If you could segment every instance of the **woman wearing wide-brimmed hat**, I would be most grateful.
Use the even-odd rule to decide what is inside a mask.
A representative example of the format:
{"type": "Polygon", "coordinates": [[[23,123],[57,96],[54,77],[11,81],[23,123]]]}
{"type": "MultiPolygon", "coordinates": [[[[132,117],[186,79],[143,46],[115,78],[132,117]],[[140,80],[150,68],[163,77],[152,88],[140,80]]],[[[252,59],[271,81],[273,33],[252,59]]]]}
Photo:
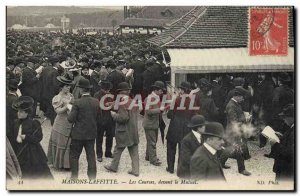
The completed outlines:
{"type": "Polygon", "coordinates": [[[15,122],[14,131],[18,137],[15,138],[17,142],[16,149],[16,153],[22,172],[22,177],[25,179],[49,179],[53,178],[53,177],[47,164],[47,158],[40,144],[43,137],[41,125],[39,121],[32,119],[32,115],[34,102],[33,98],[26,96],[20,96],[17,100],[13,102],[12,107],[17,110],[18,119],[15,122]]]}
{"type": "Polygon", "coordinates": [[[47,157],[48,155],[48,163],[52,165],[57,169],[70,169],[69,157],[70,149],[70,139],[68,143],[68,138],[70,134],[71,130],[72,124],[67,120],[70,103],[74,96],[70,93],[70,89],[72,82],[71,78],[67,75],[62,76],[58,76],[57,79],[60,83],[60,92],[52,100],[52,105],[57,115],[54,122],[49,143],[48,152],[47,157]]]}

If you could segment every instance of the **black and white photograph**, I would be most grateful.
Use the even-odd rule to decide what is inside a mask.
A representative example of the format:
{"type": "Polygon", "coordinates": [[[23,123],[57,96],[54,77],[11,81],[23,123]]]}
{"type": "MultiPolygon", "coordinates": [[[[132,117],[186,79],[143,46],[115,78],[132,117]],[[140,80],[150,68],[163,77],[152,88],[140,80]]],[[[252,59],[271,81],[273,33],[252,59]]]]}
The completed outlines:
{"type": "Polygon", "coordinates": [[[6,63],[5,101],[6,105],[5,119],[6,137],[6,190],[11,191],[61,190],[106,191],[278,191],[296,191],[296,138],[295,134],[296,94],[295,49],[296,31],[296,8],[291,5],[271,6],[214,5],[172,6],[135,5],[103,6],[65,5],[61,6],[41,5],[8,5],[6,7],[6,41],[5,45],[6,63]]]}

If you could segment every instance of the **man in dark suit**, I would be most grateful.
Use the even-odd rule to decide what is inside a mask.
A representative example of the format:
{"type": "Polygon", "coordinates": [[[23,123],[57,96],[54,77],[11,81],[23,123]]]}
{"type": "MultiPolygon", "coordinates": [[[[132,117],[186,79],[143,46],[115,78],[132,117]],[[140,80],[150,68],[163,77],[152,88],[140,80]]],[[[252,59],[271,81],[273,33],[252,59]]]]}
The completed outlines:
{"type": "Polygon", "coordinates": [[[59,75],[58,70],[59,64],[60,62],[58,57],[54,56],[50,58],[50,59],[52,66],[48,66],[43,69],[40,76],[41,88],[41,108],[43,108],[46,117],[50,118],[51,125],[53,124],[56,114],[52,106],[52,100],[54,96],[58,94],[59,90],[59,83],[56,78],[59,75]]]}
{"type": "Polygon", "coordinates": [[[244,161],[250,158],[249,151],[247,145],[247,140],[244,136],[241,126],[246,123],[246,118],[242,109],[241,103],[244,99],[244,91],[240,89],[234,89],[233,96],[227,105],[225,111],[227,119],[226,136],[226,140],[228,144],[227,148],[221,153],[220,158],[223,167],[227,169],[230,167],[225,165],[225,164],[229,157],[235,158],[237,160],[238,168],[238,172],[246,176],[250,176],[252,174],[246,170],[245,167],[244,161]]]}
{"type": "Polygon", "coordinates": [[[117,89],[118,85],[122,82],[125,82],[125,75],[121,72],[117,70],[116,69],[116,65],[114,61],[112,60],[111,60],[107,62],[107,66],[109,69],[110,70],[108,76],[107,75],[107,80],[113,84],[113,86],[111,90],[111,92],[115,97],[117,94],[117,89]]]}
{"type": "Polygon", "coordinates": [[[289,128],[283,135],[277,132],[278,135],[280,139],[280,143],[279,143],[275,140],[270,138],[269,141],[272,146],[273,156],[274,160],[275,159],[274,163],[273,170],[276,174],[276,181],[294,181],[294,173],[295,167],[294,169],[295,145],[295,141],[294,134],[295,130],[294,123],[294,104],[288,104],[279,115],[288,126],[289,128]]]}
{"type": "Polygon", "coordinates": [[[184,98],[184,97],[189,95],[191,88],[191,84],[185,81],[181,83],[179,87],[180,91],[180,96],[177,97],[175,101],[175,107],[172,109],[168,111],[167,116],[170,120],[171,119],[166,137],[167,141],[167,163],[168,165],[166,169],[169,173],[174,173],[175,158],[177,149],[177,145],[180,153],[180,143],[182,140],[191,130],[186,126],[189,122],[192,117],[196,112],[197,111],[189,109],[189,107],[191,99],[188,97],[184,98]],[[184,102],[183,106],[187,109],[178,109],[176,108],[180,108],[181,102],[184,102]]]}
{"type": "Polygon", "coordinates": [[[159,122],[161,113],[160,102],[160,97],[163,93],[165,89],[164,84],[162,81],[156,81],[152,87],[152,92],[145,100],[145,113],[143,123],[143,125],[145,132],[147,144],[146,151],[146,155],[145,159],[150,162],[150,164],[157,166],[161,166],[161,161],[157,158],[156,147],[156,146],[158,135],[159,122]]]}
{"type": "Polygon", "coordinates": [[[94,147],[95,141],[97,134],[97,118],[99,107],[99,101],[95,98],[91,97],[89,92],[92,87],[87,79],[81,79],[78,84],[79,92],[81,97],[75,101],[68,117],[68,121],[74,124],[71,133],[70,159],[71,171],[72,173],[71,178],[78,179],[78,163],[83,147],[85,148],[88,165],[88,169],[87,174],[90,179],[96,179],[96,163],[94,147]]]}
{"type": "Polygon", "coordinates": [[[39,82],[40,74],[37,73],[34,69],[34,63],[30,62],[28,62],[27,65],[28,66],[24,68],[22,74],[22,83],[20,89],[23,97],[24,96],[29,96],[33,98],[34,100],[33,110],[32,115],[34,118],[36,115],[37,103],[39,96],[39,87],[40,89],[39,82]]]}
{"type": "MultiPolygon", "coordinates": [[[[111,153],[113,143],[114,131],[114,123],[111,114],[109,110],[104,110],[100,107],[99,112],[98,110],[97,130],[96,147],[97,161],[102,162],[102,158],[103,154],[102,147],[104,134],[105,132],[106,140],[105,157],[112,158],[112,151],[111,153]]],[[[110,89],[112,88],[112,84],[108,81],[101,81],[100,84],[100,89],[99,91],[95,93],[94,97],[100,101],[104,96],[109,95],[110,95],[110,89]]],[[[104,100],[105,101],[99,104],[104,104],[108,102],[112,102],[114,98],[110,98],[108,97],[104,100]]]]}
{"type": "Polygon", "coordinates": [[[181,150],[179,159],[178,164],[177,172],[177,176],[181,178],[188,179],[190,178],[190,160],[192,156],[199,146],[202,144],[202,140],[201,135],[204,131],[205,129],[205,118],[201,115],[194,115],[191,120],[191,121],[187,126],[193,130],[185,136],[181,142],[181,150]]]}
{"type": "Polygon", "coordinates": [[[190,167],[191,179],[202,181],[226,181],[221,165],[217,157],[216,151],[221,149],[224,144],[223,135],[224,137],[224,130],[223,126],[219,123],[215,122],[211,122],[206,124],[205,132],[201,134],[204,142],[203,145],[198,148],[193,155],[190,162],[190,167]]]}

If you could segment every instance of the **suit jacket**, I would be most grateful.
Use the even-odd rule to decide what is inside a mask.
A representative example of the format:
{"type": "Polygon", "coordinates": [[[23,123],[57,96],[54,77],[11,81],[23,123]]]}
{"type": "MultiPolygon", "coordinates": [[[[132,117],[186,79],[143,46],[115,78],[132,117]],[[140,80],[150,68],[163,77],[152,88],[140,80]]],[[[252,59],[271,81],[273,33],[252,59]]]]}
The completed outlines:
{"type": "Polygon", "coordinates": [[[280,143],[275,143],[272,147],[272,149],[275,161],[274,163],[273,170],[276,174],[279,174],[281,178],[293,180],[294,174],[294,156],[295,156],[294,152],[295,148],[294,137],[294,125],[293,127],[286,131],[280,140],[280,143]]]}
{"type": "Polygon", "coordinates": [[[275,87],[272,97],[273,97],[272,102],[273,114],[274,116],[278,115],[287,104],[293,104],[294,102],[294,90],[289,87],[290,86],[285,85],[282,85],[276,88],[275,87]]]}
{"type": "Polygon", "coordinates": [[[200,97],[200,109],[199,114],[203,115],[204,116],[206,121],[217,121],[218,119],[219,112],[218,109],[215,104],[214,100],[210,97],[203,93],[200,97]]]}
{"type": "Polygon", "coordinates": [[[93,71],[90,78],[90,83],[93,87],[91,91],[91,95],[94,96],[94,94],[100,90],[100,86],[98,84],[100,80],[100,74],[94,71],[93,71]]]}
{"type": "Polygon", "coordinates": [[[17,112],[16,110],[12,108],[12,103],[16,100],[17,100],[18,97],[19,96],[8,93],[7,92],[6,101],[6,133],[9,140],[12,146],[15,147],[16,139],[16,135],[15,135],[13,130],[15,121],[17,118],[17,112]]]}
{"type": "MultiPolygon", "coordinates": [[[[160,109],[160,103],[158,102],[157,104],[149,106],[149,109],[145,109],[143,124],[144,129],[158,129],[159,127],[159,120],[161,112],[160,109]]],[[[145,105],[148,103],[146,102],[151,100],[154,101],[155,99],[155,97],[153,97],[153,94],[150,94],[145,100],[145,105]]]]}
{"type": "MultiPolygon", "coordinates": [[[[127,147],[138,144],[139,142],[138,127],[137,122],[138,124],[138,117],[139,111],[135,108],[128,110],[129,103],[125,105],[120,105],[118,110],[116,114],[112,116],[113,118],[116,123],[115,133],[116,143],[116,147],[127,147]]],[[[130,103],[130,102],[131,101],[127,102],[130,103]]]]}
{"type": "Polygon", "coordinates": [[[244,111],[248,111],[249,113],[250,109],[251,97],[251,93],[247,90],[242,87],[235,87],[235,88],[229,91],[225,102],[225,105],[227,105],[233,96],[236,90],[236,88],[237,88],[241,89],[244,93],[244,100],[242,104],[242,107],[244,111]]]}
{"type": "Polygon", "coordinates": [[[192,156],[199,146],[201,145],[195,136],[193,132],[191,132],[185,136],[181,142],[180,151],[179,161],[177,171],[177,176],[181,178],[188,179],[191,177],[190,170],[190,161],[192,156]]]}
{"type": "Polygon", "coordinates": [[[216,180],[221,181],[226,181],[221,165],[216,155],[213,156],[206,148],[206,147],[202,145],[196,150],[191,159],[190,168],[191,178],[196,180],[207,181],[212,181],[216,180]]]}
{"type": "Polygon", "coordinates": [[[89,95],[83,95],[82,97],[74,101],[74,103],[70,113],[68,117],[68,121],[74,124],[71,133],[71,137],[72,139],[81,140],[92,140],[96,138],[97,134],[97,118],[99,106],[99,101],[89,95]]]}
{"type": "Polygon", "coordinates": [[[230,100],[227,105],[225,109],[225,112],[227,116],[227,126],[231,126],[233,122],[234,123],[245,123],[246,121],[245,116],[242,109],[241,105],[236,102],[232,100],[230,100]]]}
{"type": "MultiPolygon", "coordinates": [[[[176,110],[178,109],[176,108],[180,106],[181,98],[182,97],[178,97],[176,100],[174,109],[168,111],[167,116],[171,120],[169,126],[166,138],[169,141],[175,143],[179,143],[191,130],[191,129],[187,127],[187,125],[191,118],[196,112],[196,111],[185,109],[187,110],[176,110]]],[[[190,99],[187,97],[184,104],[185,108],[188,108],[190,103],[190,99]]]]}
{"type": "Polygon", "coordinates": [[[117,93],[118,84],[122,82],[125,82],[125,75],[121,72],[117,70],[113,70],[112,73],[111,71],[107,77],[107,80],[111,82],[113,85],[112,90],[111,88],[111,93],[114,95],[118,94],[117,93]]]}
{"type": "Polygon", "coordinates": [[[56,69],[51,66],[47,66],[49,67],[45,67],[42,72],[39,80],[41,83],[41,97],[42,99],[51,100],[59,91],[59,82],[56,77],[59,75],[57,69],[56,69]]]}
{"type": "Polygon", "coordinates": [[[37,75],[36,71],[28,67],[26,67],[23,69],[22,76],[22,83],[20,88],[22,95],[27,96],[29,96],[35,99],[39,98],[39,86],[40,86],[38,81],[40,80],[35,76],[37,75]]]}
{"type": "MultiPolygon", "coordinates": [[[[103,110],[100,108],[99,107],[98,114],[98,121],[97,119],[98,126],[103,126],[107,127],[108,126],[112,127],[114,124],[110,111],[111,110],[103,110]]],[[[100,90],[94,94],[94,96],[100,103],[101,98],[107,94],[101,90],[100,90]]],[[[110,98],[106,98],[104,104],[108,102],[112,102],[114,100],[110,98]]]]}

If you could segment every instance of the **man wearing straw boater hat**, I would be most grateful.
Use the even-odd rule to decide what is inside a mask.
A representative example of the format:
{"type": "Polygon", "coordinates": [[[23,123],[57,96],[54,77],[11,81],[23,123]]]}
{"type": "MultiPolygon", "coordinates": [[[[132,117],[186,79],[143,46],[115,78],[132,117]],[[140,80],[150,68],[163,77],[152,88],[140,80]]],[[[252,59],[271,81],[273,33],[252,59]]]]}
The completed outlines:
{"type": "Polygon", "coordinates": [[[192,156],[199,146],[202,145],[202,134],[205,130],[205,118],[201,115],[194,115],[191,120],[187,125],[187,127],[191,128],[193,130],[185,136],[181,142],[180,156],[179,158],[177,170],[177,176],[181,178],[188,179],[190,178],[190,160],[192,156]]]}
{"type": "MultiPolygon", "coordinates": [[[[110,158],[112,158],[112,149],[114,133],[114,123],[111,114],[109,110],[103,110],[101,106],[99,112],[98,110],[97,130],[96,147],[97,161],[102,162],[102,158],[103,154],[102,147],[104,134],[105,132],[106,140],[105,145],[106,143],[105,152],[105,157],[110,158]]],[[[100,101],[104,96],[110,94],[110,90],[112,89],[112,83],[106,80],[101,80],[99,86],[100,86],[100,90],[99,91],[95,93],[94,97],[100,101]]],[[[99,104],[105,104],[113,101],[113,99],[108,97],[104,100],[105,102],[99,104]]]]}
{"type": "Polygon", "coordinates": [[[143,125],[145,132],[147,142],[146,151],[146,155],[145,159],[150,162],[150,164],[157,166],[161,166],[161,161],[157,158],[156,149],[156,145],[158,137],[158,133],[159,123],[161,113],[160,102],[160,97],[166,89],[164,83],[161,81],[156,81],[152,86],[152,93],[148,95],[146,99],[145,100],[145,105],[149,108],[145,108],[145,113],[143,123],[143,125]],[[155,103],[157,104],[150,104],[150,102],[155,103]],[[147,102],[149,101],[149,107],[147,103],[147,102]]]}
{"type": "Polygon", "coordinates": [[[210,122],[206,124],[205,133],[202,133],[203,145],[198,148],[195,152],[191,158],[190,164],[190,168],[191,178],[196,180],[207,181],[226,181],[220,162],[217,156],[217,151],[221,149],[224,144],[224,139],[223,141],[224,133],[224,129],[221,123],[214,122],[210,122]]]}
{"type": "Polygon", "coordinates": [[[88,165],[88,169],[87,174],[90,179],[96,179],[96,163],[94,147],[95,141],[97,134],[97,118],[99,107],[99,101],[95,98],[91,97],[90,92],[91,87],[89,80],[82,78],[78,83],[79,93],[81,96],[79,99],[75,100],[72,108],[68,117],[69,122],[74,123],[71,132],[70,160],[71,171],[72,173],[71,178],[77,179],[78,177],[79,158],[81,154],[83,148],[85,148],[88,165]]]}

